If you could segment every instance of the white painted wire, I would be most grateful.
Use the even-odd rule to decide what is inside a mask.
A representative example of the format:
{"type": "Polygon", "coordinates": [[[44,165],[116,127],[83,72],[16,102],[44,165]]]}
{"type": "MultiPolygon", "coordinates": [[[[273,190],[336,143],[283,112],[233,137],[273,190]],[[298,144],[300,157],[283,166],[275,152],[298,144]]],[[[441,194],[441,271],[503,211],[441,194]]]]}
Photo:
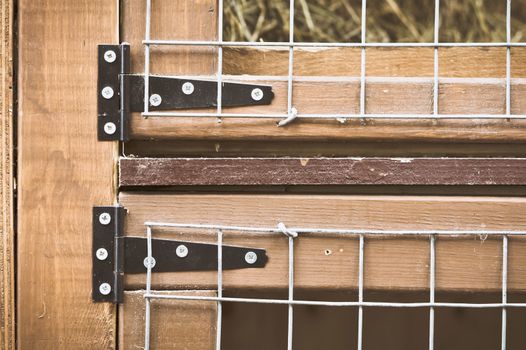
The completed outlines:
{"type": "Polygon", "coordinates": [[[216,350],[221,350],[222,326],[222,303],[220,299],[223,297],[223,258],[222,254],[223,236],[223,232],[219,229],[217,232],[217,295],[219,299],[217,302],[217,312],[216,335],[216,350]]]}
{"type": "Polygon", "coordinates": [[[507,43],[506,52],[506,112],[505,112],[507,116],[511,115],[511,50],[510,46],[511,42],[511,0],[507,0],[506,13],[506,45],[507,43]]]}
{"type": "MultiPolygon", "coordinates": [[[[219,122],[221,121],[220,116],[222,112],[222,83],[223,53],[223,46],[219,45],[217,48],[218,52],[217,73],[218,78],[217,81],[217,113],[218,117],[217,121],[219,122]]],[[[218,34],[218,42],[223,42],[223,7],[224,1],[220,0],[218,2],[218,26],[217,30],[218,34]]]]}
{"type": "MultiPolygon", "coordinates": [[[[435,302],[435,295],[436,271],[435,267],[436,263],[436,248],[435,244],[436,239],[435,235],[431,234],[430,237],[430,263],[429,267],[430,275],[429,273],[430,278],[429,282],[430,290],[430,304],[433,305],[435,302]]],[[[434,350],[434,342],[435,320],[434,307],[430,306],[429,311],[429,338],[428,342],[429,350],[434,350]]]]}
{"type": "Polygon", "coordinates": [[[366,40],[366,30],[367,24],[366,26],[367,16],[366,18],[367,0],[362,0],[361,15],[361,42],[362,46],[361,51],[361,57],[360,80],[360,115],[366,115],[366,86],[365,88],[366,80],[366,50],[365,46],[366,40]]]}
{"type": "Polygon", "coordinates": [[[145,37],[144,50],[145,54],[144,61],[144,115],[147,116],[149,112],[149,87],[150,65],[150,44],[147,42],[150,40],[151,20],[151,0],[146,0],[145,33],[145,37]]]}
{"type": "MultiPolygon", "coordinates": [[[[502,304],[505,305],[507,304],[507,291],[508,269],[508,239],[507,235],[503,235],[503,239],[502,246],[503,244],[502,255],[502,304]]],[[[503,306],[502,311],[501,320],[502,324],[501,325],[501,350],[505,350],[507,343],[506,339],[507,333],[507,313],[506,306],[503,306]]]]}
{"type": "Polygon", "coordinates": [[[146,281],[145,306],[145,350],[150,350],[150,340],[151,318],[151,299],[147,295],[151,294],[151,273],[153,257],[152,256],[152,230],[150,226],[146,226],[147,242],[147,262],[146,266],[147,270],[146,281]]]}
{"type": "Polygon", "coordinates": [[[293,98],[293,75],[294,53],[294,28],[295,10],[294,6],[295,4],[294,0],[289,0],[289,52],[287,86],[287,118],[296,118],[297,112],[293,110],[292,100],[293,98]]]}
{"type": "Polygon", "coordinates": [[[288,302],[289,300],[288,309],[288,319],[287,342],[287,349],[292,350],[293,346],[293,304],[290,302],[293,302],[294,282],[294,236],[288,236],[289,256],[289,269],[288,273],[289,277],[288,286],[288,302]]]}
{"type": "MultiPolygon", "coordinates": [[[[345,114],[307,114],[297,113],[295,117],[306,119],[350,119],[354,118],[359,119],[365,118],[372,119],[450,119],[463,120],[467,119],[471,120],[476,119],[526,119],[526,115],[520,115],[516,114],[512,115],[500,114],[440,114],[436,115],[430,114],[345,114]]],[[[280,119],[287,118],[291,115],[280,113],[221,113],[219,116],[217,113],[197,112],[163,112],[151,111],[151,112],[141,114],[146,117],[191,117],[195,118],[208,117],[235,118],[251,118],[260,119],[271,118],[280,119]]]]}
{"type": "MultiPolygon", "coordinates": [[[[359,239],[359,258],[358,281],[358,299],[359,303],[363,303],[364,299],[364,247],[364,238],[363,234],[360,234],[359,239]]],[[[363,342],[363,307],[361,304],[358,309],[358,324],[357,345],[357,349],[362,350],[363,342]]]]}
{"type": "MultiPolygon", "coordinates": [[[[509,45],[505,42],[440,42],[436,44],[433,42],[424,43],[416,42],[394,42],[390,43],[378,42],[356,43],[344,42],[294,42],[293,45],[296,48],[329,48],[334,47],[338,48],[343,47],[357,48],[368,47],[386,47],[393,48],[416,47],[505,47],[509,46],[514,47],[526,47],[526,42],[514,42],[509,45]]],[[[143,40],[143,44],[158,45],[191,46],[209,46],[238,47],[277,47],[288,48],[291,44],[286,41],[282,42],[246,41],[207,41],[173,40],[143,40]]]]}
{"type": "Polygon", "coordinates": [[[204,296],[176,295],[156,294],[153,293],[149,294],[145,294],[145,298],[162,299],[191,300],[217,302],[218,301],[226,302],[243,303],[263,304],[284,305],[318,306],[337,307],[356,307],[385,308],[427,308],[431,307],[438,308],[459,308],[478,309],[513,308],[526,308],[526,303],[461,303],[437,302],[433,303],[427,302],[372,302],[344,301],[338,302],[324,301],[302,300],[296,299],[292,301],[284,299],[241,298],[233,297],[221,297],[223,298],[204,296]]]}
{"type": "Polygon", "coordinates": [[[439,114],[438,102],[439,100],[439,61],[438,48],[439,38],[440,16],[440,0],[435,0],[434,21],[434,45],[435,43],[434,52],[434,73],[433,96],[433,113],[435,117],[439,114]]]}

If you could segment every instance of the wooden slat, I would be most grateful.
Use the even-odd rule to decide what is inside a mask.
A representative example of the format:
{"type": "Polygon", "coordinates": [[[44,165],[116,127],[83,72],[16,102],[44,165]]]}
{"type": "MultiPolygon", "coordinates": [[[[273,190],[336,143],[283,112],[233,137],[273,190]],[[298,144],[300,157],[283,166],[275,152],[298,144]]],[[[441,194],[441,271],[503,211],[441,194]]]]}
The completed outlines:
{"type": "MultiPolygon", "coordinates": [[[[216,317],[216,303],[197,301],[183,301],[160,299],[153,299],[151,304],[150,345],[152,349],[175,349],[210,350],[215,348],[217,315],[216,317]]],[[[144,291],[125,291],[124,296],[124,303],[119,306],[119,349],[144,349],[145,319],[145,306],[144,291]]],[[[177,295],[208,296],[217,296],[215,291],[178,291],[177,295]]],[[[173,292],[154,291],[158,294],[173,294],[173,292]]]]}
{"type": "MultiPolygon", "coordinates": [[[[290,226],[331,228],[380,229],[475,229],[524,230],[526,226],[525,216],[526,202],[524,198],[489,197],[395,196],[282,195],[198,195],[142,194],[120,193],[120,203],[128,209],[126,235],[145,236],[144,222],[148,220],[189,223],[208,223],[234,225],[274,226],[281,221],[290,226]]],[[[442,290],[497,291],[501,286],[501,240],[483,237],[455,238],[442,237],[437,240],[437,289],[442,290]]],[[[405,238],[367,237],[365,248],[365,287],[371,289],[426,289],[429,285],[429,238],[405,238]]],[[[304,235],[295,242],[295,286],[301,288],[353,289],[357,287],[358,267],[358,240],[354,237],[304,235]]],[[[224,243],[265,248],[270,259],[265,269],[248,269],[224,272],[225,290],[236,288],[264,288],[287,287],[287,240],[283,235],[266,236],[225,232],[224,243]]],[[[214,288],[216,277],[214,272],[153,274],[153,285],[157,288],[214,288]]],[[[526,290],[526,241],[518,237],[510,239],[508,285],[510,290],[526,290]]],[[[215,232],[197,232],[167,231],[156,229],[153,236],[202,241],[216,241],[215,232]]],[[[144,275],[128,275],[125,280],[129,288],[144,288],[144,275]]]]}
{"type": "Polygon", "coordinates": [[[91,206],[112,204],[115,200],[114,171],[115,167],[116,143],[97,142],[97,78],[97,44],[118,42],[118,5],[116,1],[86,0],[73,1],[41,0],[23,0],[18,2],[19,20],[19,102],[18,237],[17,337],[19,349],[111,349],[115,347],[116,321],[115,307],[110,304],[95,304],[91,300],[91,206]]]}
{"type": "Polygon", "coordinates": [[[526,159],[521,158],[388,158],[120,158],[120,186],[166,186],[189,185],[526,185],[526,159]]]}
{"type": "Polygon", "coordinates": [[[0,348],[6,350],[15,349],[15,276],[15,268],[13,204],[13,81],[13,1],[3,1],[0,5],[0,35],[2,39],[0,43],[1,47],[0,60],[0,177],[0,198],[2,207],[0,221],[0,269],[1,273],[0,282],[0,348]]]}
{"type": "MultiPolygon", "coordinates": [[[[355,120],[343,125],[333,120],[299,121],[280,129],[276,125],[277,120],[225,119],[219,124],[215,118],[144,118],[134,113],[131,124],[131,136],[136,139],[165,138],[190,139],[305,139],[400,140],[494,141],[516,142],[525,140],[524,121],[489,120],[371,120],[364,125],[355,120]]],[[[446,114],[501,114],[505,112],[505,48],[441,48],[439,52],[441,85],[439,91],[439,112],[446,114]]],[[[367,113],[432,113],[433,48],[367,48],[367,113]],[[398,78],[394,82],[386,78],[398,78]]],[[[360,50],[355,48],[333,48],[329,49],[297,49],[295,53],[293,103],[300,113],[356,113],[359,109],[360,50]]],[[[277,97],[272,105],[247,108],[224,109],[224,112],[255,113],[284,113],[286,109],[286,75],[288,67],[287,49],[235,48],[224,47],[223,73],[236,81],[247,79],[263,82],[270,77],[277,97]]],[[[216,40],[216,2],[212,0],[199,0],[188,6],[185,2],[162,0],[155,3],[152,12],[152,39],[216,40]]],[[[213,48],[195,47],[152,46],[151,69],[152,74],[213,76],[216,72],[217,52],[213,48]]],[[[133,72],[143,72],[144,55],[141,43],[144,37],[144,0],[128,0],[123,5],[123,39],[131,43],[133,72]]],[[[521,79],[526,77],[526,67],[523,63],[526,52],[525,48],[512,48],[512,114],[526,114],[525,85],[521,79]]]]}

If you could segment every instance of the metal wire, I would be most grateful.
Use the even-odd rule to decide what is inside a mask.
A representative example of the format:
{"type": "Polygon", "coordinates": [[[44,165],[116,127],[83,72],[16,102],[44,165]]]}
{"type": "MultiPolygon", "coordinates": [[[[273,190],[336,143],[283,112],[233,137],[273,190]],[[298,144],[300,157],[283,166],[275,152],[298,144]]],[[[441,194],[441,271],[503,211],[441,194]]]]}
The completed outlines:
{"type": "Polygon", "coordinates": [[[452,308],[485,309],[501,308],[502,312],[502,349],[506,349],[506,309],[511,308],[526,308],[526,303],[508,303],[507,296],[507,282],[508,236],[526,236],[526,231],[482,230],[387,230],[303,228],[287,227],[281,222],[275,227],[262,227],[161,222],[153,222],[149,221],[145,223],[148,242],[147,261],[152,260],[151,244],[152,228],[159,227],[215,230],[217,234],[218,247],[217,256],[218,261],[217,296],[182,295],[176,294],[159,294],[151,292],[151,265],[147,264],[147,271],[146,290],[144,296],[146,300],[146,319],[145,348],[149,350],[150,322],[150,299],[191,300],[217,302],[217,322],[216,349],[220,350],[221,338],[222,307],[223,303],[245,303],[287,305],[288,309],[287,338],[287,349],[291,350],[293,346],[293,307],[299,305],[338,307],[358,307],[358,330],[357,349],[363,349],[363,308],[429,308],[429,349],[434,349],[434,312],[436,308],[452,308]],[[435,301],[436,279],[435,275],[436,265],[436,237],[442,235],[457,237],[478,235],[482,237],[489,236],[502,236],[503,241],[502,262],[502,299],[500,303],[462,303],[440,302],[435,301]],[[415,235],[428,235],[430,244],[429,283],[430,290],[429,302],[372,302],[364,301],[364,255],[365,235],[392,235],[396,236],[415,235]],[[288,299],[278,299],[223,297],[222,255],[223,231],[233,231],[256,234],[285,234],[288,238],[288,299]],[[358,301],[334,301],[300,300],[294,299],[294,240],[305,233],[314,234],[328,234],[357,235],[359,239],[358,274],[358,301]]]}

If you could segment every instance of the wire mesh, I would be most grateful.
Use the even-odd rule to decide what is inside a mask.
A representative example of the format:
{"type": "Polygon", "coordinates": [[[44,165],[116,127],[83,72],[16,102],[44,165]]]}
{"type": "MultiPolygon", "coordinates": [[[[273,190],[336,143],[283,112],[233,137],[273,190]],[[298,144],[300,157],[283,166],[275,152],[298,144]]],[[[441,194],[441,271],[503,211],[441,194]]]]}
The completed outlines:
{"type": "Polygon", "coordinates": [[[146,260],[151,261],[153,257],[151,248],[152,228],[207,229],[217,232],[218,251],[217,292],[217,297],[203,296],[195,296],[172,294],[157,294],[151,291],[151,264],[146,264],[147,271],[145,296],[146,304],[145,331],[145,349],[150,349],[150,330],[151,326],[150,303],[152,299],[163,299],[205,301],[217,303],[217,322],[216,349],[221,349],[222,315],[222,303],[226,302],[235,303],[249,303],[283,305],[288,306],[287,341],[287,349],[293,349],[294,306],[301,305],[337,307],[353,307],[358,308],[358,336],[357,349],[362,349],[363,339],[363,308],[371,307],[380,308],[429,308],[429,337],[428,348],[433,350],[435,329],[434,314],[435,308],[491,309],[498,308],[502,309],[501,330],[501,348],[506,350],[506,338],[507,326],[506,309],[511,308],[526,308],[526,303],[509,303],[507,299],[508,243],[508,236],[526,236],[526,231],[463,230],[359,230],[308,228],[288,228],[281,222],[275,227],[263,227],[212,225],[158,222],[145,222],[148,246],[146,260]],[[493,236],[502,237],[502,301],[497,303],[436,302],[435,298],[436,238],[438,236],[493,236]],[[392,302],[364,301],[364,249],[366,236],[376,235],[405,236],[429,236],[429,302],[392,302]],[[239,232],[258,235],[284,234],[288,239],[288,299],[275,299],[232,297],[223,297],[222,266],[222,253],[223,235],[225,231],[239,232]],[[334,234],[352,236],[358,236],[359,241],[358,272],[358,300],[342,301],[300,300],[294,298],[294,241],[300,238],[302,234],[334,234]]]}
{"type": "Polygon", "coordinates": [[[224,0],[218,0],[218,16],[217,40],[162,40],[151,38],[151,0],[146,0],[146,30],[143,42],[145,49],[145,67],[144,112],[141,114],[145,117],[192,117],[196,118],[215,117],[220,122],[222,118],[259,118],[284,119],[278,125],[283,126],[296,119],[335,119],[339,121],[345,121],[351,119],[507,119],[525,119],[526,115],[520,114],[512,114],[511,97],[511,47],[526,47],[526,42],[511,42],[511,0],[506,0],[506,42],[440,42],[440,0],[435,0],[433,35],[433,42],[424,43],[420,42],[403,42],[397,43],[367,42],[367,0],[361,0],[361,39],[359,43],[349,42],[295,42],[294,37],[295,5],[293,0],[289,0],[289,10],[288,41],[282,42],[236,41],[223,41],[224,13],[224,0]],[[215,112],[169,111],[149,111],[150,45],[161,46],[165,45],[186,46],[204,46],[217,48],[217,106],[215,112]],[[461,114],[440,113],[439,106],[439,88],[440,84],[439,69],[439,49],[449,47],[506,47],[505,100],[504,114],[487,113],[461,114]],[[366,87],[367,83],[366,68],[366,48],[379,48],[384,47],[399,48],[416,47],[420,48],[432,47],[434,52],[433,63],[433,107],[431,113],[367,113],[366,102],[366,87]],[[359,112],[339,113],[305,113],[294,106],[293,96],[294,78],[294,53],[296,48],[317,48],[338,48],[348,47],[360,48],[361,54],[360,63],[359,112]],[[287,110],[281,113],[266,113],[224,112],[222,106],[223,62],[223,47],[279,47],[288,49],[287,88],[287,110]]]}
{"type": "MultiPolygon", "coordinates": [[[[151,38],[151,22],[152,0],[146,0],[146,10],[144,46],[144,117],[202,117],[227,118],[272,118],[297,119],[326,118],[330,119],[371,118],[412,119],[525,119],[526,115],[512,114],[511,91],[511,47],[526,47],[526,43],[511,42],[511,0],[506,0],[506,42],[440,42],[440,0],[435,0],[433,42],[429,43],[378,43],[366,41],[367,0],[361,1],[361,39],[359,43],[345,42],[334,43],[312,42],[294,42],[294,27],[295,11],[294,0],[289,0],[289,40],[285,42],[223,41],[223,16],[224,0],[218,0],[218,40],[162,40],[151,38]],[[154,112],[149,109],[150,45],[201,46],[217,48],[217,107],[215,112],[154,112]],[[439,49],[449,47],[506,47],[505,114],[439,114],[439,49]],[[433,114],[367,114],[366,89],[367,85],[366,58],[367,48],[379,48],[384,47],[398,48],[421,47],[433,48],[433,114]],[[332,113],[320,114],[303,113],[295,108],[293,98],[294,74],[294,52],[296,48],[345,48],[359,48],[361,52],[359,113],[337,114],[332,113]],[[223,47],[279,47],[288,49],[287,90],[287,111],[283,113],[240,113],[224,112],[222,107],[223,61],[223,47]]],[[[155,294],[151,289],[152,264],[146,264],[145,315],[145,349],[150,349],[151,325],[151,299],[195,300],[215,302],[217,306],[216,349],[221,349],[222,323],[222,306],[223,302],[238,303],[253,303],[286,305],[288,309],[287,336],[287,350],[293,350],[294,306],[301,305],[336,307],[353,307],[358,309],[357,349],[361,350],[363,345],[363,309],[369,307],[398,308],[429,308],[429,335],[428,348],[433,350],[435,328],[434,313],[436,308],[470,308],[483,309],[498,308],[502,309],[501,336],[501,349],[506,349],[507,308],[526,308],[526,303],[509,303],[507,298],[508,236],[526,236],[526,231],[471,231],[449,230],[436,231],[402,230],[342,230],[314,228],[287,228],[283,225],[275,228],[241,227],[233,226],[146,222],[147,250],[147,261],[154,259],[151,244],[153,227],[211,229],[216,231],[218,247],[217,254],[217,297],[180,295],[155,294]],[[436,237],[442,235],[489,235],[502,237],[502,298],[500,303],[463,303],[439,302],[435,301],[436,237]],[[419,235],[429,237],[429,302],[373,302],[364,300],[364,249],[366,237],[372,235],[410,236],[419,235]],[[285,234],[288,238],[288,298],[283,299],[237,298],[223,296],[222,248],[224,231],[235,231],[253,234],[285,234]],[[359,240],[358,273],[358,299],[350,301],[337,301],[299,300],[294,298],[294,243],[303,233],[316,234],[336,234],[357,236],[359,240]]]]}

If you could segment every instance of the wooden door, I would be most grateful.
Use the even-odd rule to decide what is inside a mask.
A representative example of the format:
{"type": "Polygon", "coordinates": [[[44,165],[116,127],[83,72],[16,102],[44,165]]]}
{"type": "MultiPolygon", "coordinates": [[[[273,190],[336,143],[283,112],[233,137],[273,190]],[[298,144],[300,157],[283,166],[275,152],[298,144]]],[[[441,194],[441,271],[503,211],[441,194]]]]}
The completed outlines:
{"type": "MultiPolygon", "coordinates": [[[[149,347],[153,349],[283,349],[355,348],[362,338],[364,348],[428,348],[431,313],[436,348],[491,349],[501,346],[501,317],[506,317],[507,348],[520,348],[526,341],[520,329],[526,318],[523,306],[526,286],[526,242],[520,233],[526,231],[524,120],[511,117],[526,114],[524,101],[525,47],[513,46],[507,63],[507,46],[473,47],[442,47],[438,50],[440,83],[435,101],[434,47],[367,47],[364,67],[361,47],[294,48],[290,67],[290,47],[268,47],[197,45],[151,45],[146,57],[143,39],[164,40],[216,41],[222,38],[220,10],[228,4],[214,0],[152,0],[149,20],[146,0],[92,1],[19,0],[18,91],[17,338],[20,349],[131,349],[149,347]],[[254,235],[247,230],[225,229],[221,236],[223,244],[265,249],[269,259],[266,267],[234,270],[152,273],[150,294],[157,296],[145,300],[146,274],[125,274],[122,304],[92,301],[92,210],[93,206],[124,206],[124,236],[146,237],[147,222],[199,224],[260,228],[278,226],[327,230],[355,230],[351,235],[306,232],[296,239],[281,233],[254,235]],[[275,96],[271,105],[222,108],[225,115],[239,112],[239,117],[142,115],[132,112],[126,142],[97,141],[97,44],[130,43],[131,73],[217,80],[218,70],[225,81],[271,85],[275,96]],[[341,306],[288,304],[293,297],[296,301],[396,303],[421,302],[423,306],[412,308],[349,305],[341,306]],[[426,305],[432,297],[443,303],[494,303],[482,310],[426,305]],[[436,102],[439,114],[487,116],[482,118],[432,118],[436,102]],[[292,105],[298,110],[298,118],[285,126],[276,125],[290,116],[292,105]],[[397,115],[401,118],[356,118],[363,113],[397,115]],[[246,298],[277,300],[274,304],[246,303],[246,298]],[[282,118],[244,118],[256,114],[282,115],[282,118]],[[506,314],[502,299],[508,291],[511,304],[506,314]],[[463,237],[455,233],[476,231],[463,237]],[[509,108],[510,119],[501,118],[509,108]]],[[[154,237],[194,242],[218,243],[218,229],[177,229],[151,225],[154,237]]],[[[215,114],[215,108],[198,112],[215,114]]]]}

